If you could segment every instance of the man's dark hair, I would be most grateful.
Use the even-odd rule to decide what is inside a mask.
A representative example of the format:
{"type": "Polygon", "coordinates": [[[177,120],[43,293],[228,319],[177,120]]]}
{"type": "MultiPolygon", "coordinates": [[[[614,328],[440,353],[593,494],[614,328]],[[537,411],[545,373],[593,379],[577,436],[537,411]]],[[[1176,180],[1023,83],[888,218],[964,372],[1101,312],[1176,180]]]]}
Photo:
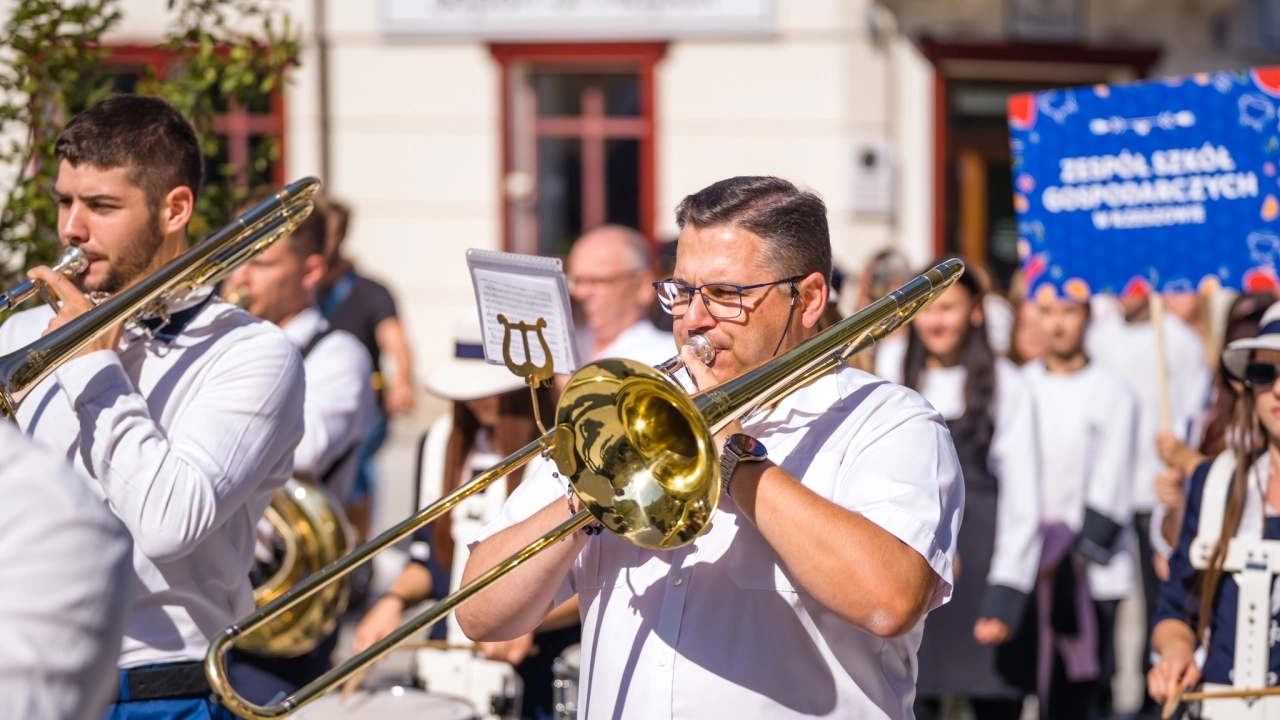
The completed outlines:
{"type": "Polygon", "coordinates": [[[203,180],[203,158],[195,130],[179,111],[160,98],[141,95],[114,95],[72,118],[56,141],[55,157],[77,167],[85,165],[103,169],[125,168],[131,181],[144,191],[149,202],[154,208],[174,187],[185,186],[198,196],[203,180]]]}
{"type": "Polygon", "coordinates": [[[684,198],[676,209],[676,223],[682,230],[687,224],[699,229],[723,226],[740,227],[764,239],[764,263],[778,271],[781,277],[806,276],[817,271],[830,284],[832,268],[832,254],[825,203],[816,193],[800,189],[788,181],[775,177],[739,176],[720,181],[684,198]]]}
{"type": "MultiPolygon", "coordinates": [[[[304,261],[311,255],[324,255],[329,204],[318,197],[313,202],[313,209],[306,219],[282,242],[287,242],[289,250],[300,260],[304,261]]],[[[251,191],[236,207],[235,212],[238,217],[275,195],[279,189],[271,187],[260,187],[251,191]]]]}

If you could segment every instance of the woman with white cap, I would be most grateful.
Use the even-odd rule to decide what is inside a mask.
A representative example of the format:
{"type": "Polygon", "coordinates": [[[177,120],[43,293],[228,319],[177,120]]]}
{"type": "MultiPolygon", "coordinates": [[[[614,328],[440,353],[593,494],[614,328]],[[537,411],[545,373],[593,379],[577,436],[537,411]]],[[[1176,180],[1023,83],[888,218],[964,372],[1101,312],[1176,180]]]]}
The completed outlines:
{"type": "MultiPolygon", "coordinates": [[[[455,354],[431,372],[426,383],[430,393],[452,402],[452,410],[434,423],[423,445],[423,473],[436,496],[445,495],[540,436],[535,420],[532,397],[524,381],[503,366],[485,363],[478,314],[472,310],[460,316],[455,326],[455,354]]],[[[519,467],[505,478],[461,502],[451,513],[414,534],[410,549],[410,560],[391,589],[374,603],[357,628],[353,647],[357,653],[395,630],[401,624],[403,611],[431,597],[442,597],[457,586],[469,552],[467,547],[485,525],[494,519],[524,475],[519,467]]],[[[531,718],[542,703],[550,713],[552,678],[550,664],[564,648],[579,641],[580,631],[575,607],[572,612],[556,613],[562,620],[548,624],[543,633],[506,642],[482,645],[487,657],[513,663],[524,682],[524,715],[531,718]],[[538,653],[529,652],[536,641],[538,653]]],[[[550,424],[554,405],[548,388],[538,390],[544,424],[550,424]]],[[[447,621],[449,642],[462,643],[467,641],[451,616],[447,621]]]]}
{"type": "MultiPolygon", "coordinates": [[[[1275,685],[1280,668],[1280,653],[1270,652],[1280,619],[1273,591],[1277,563],[1265,561],[1280,552],[1280,383],[1280,305],[1273,305],[1264,315],[1257,336],[1231,342],[1222,352],[1222,366],[1232,379],[1243,384],[1224,452],[1199,466],[1192,477],[1177,545],[1169,561],[1169,579],[1162,585],[1153,624],[1151,646],[1160,659],[1148,676],[1149,694],[1161,702],[1204,679],[1206,690],[1227,688],[1256,689],[1275,685]]],[[[1256,703],[1254,698],[1206,700],[1202,712],[1206,718],[1273,717],[1280,711],[1280,698],[1273,696],[1256,703]]]]}

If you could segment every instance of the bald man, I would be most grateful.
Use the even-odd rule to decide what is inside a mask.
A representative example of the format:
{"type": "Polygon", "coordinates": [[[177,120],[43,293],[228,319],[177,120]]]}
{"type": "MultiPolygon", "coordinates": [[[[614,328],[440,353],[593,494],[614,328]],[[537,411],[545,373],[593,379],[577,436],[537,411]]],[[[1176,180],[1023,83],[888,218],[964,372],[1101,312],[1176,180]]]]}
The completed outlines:
{"type": "Polygon", "coordinates": [[[648,312],[654,300],[651,246],[639,231],[622,226],[608,225],[586,233],[574,245],[568,258],[568,278],[571,295],[580,306],[586,325],[581,334],[580,345],[583,356],[591,360],[614,357],[631,359],[656,365],[676,353],[672,334],[658,330],[648,319],[648,312]]]}

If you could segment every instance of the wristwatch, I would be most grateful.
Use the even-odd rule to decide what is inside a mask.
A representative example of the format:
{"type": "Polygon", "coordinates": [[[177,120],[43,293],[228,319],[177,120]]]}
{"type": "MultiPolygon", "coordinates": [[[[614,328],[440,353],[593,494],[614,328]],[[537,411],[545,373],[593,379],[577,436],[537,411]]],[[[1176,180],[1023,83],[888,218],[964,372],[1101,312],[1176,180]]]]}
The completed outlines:
{"type": "Polygon", "coordinates": [[[767,451],[763,443],[747,434],[737,433],[727,437],[720,459],[721,475],[721,488],[724,495],[729,496],[730,481],[737,466],[740,462],[759,462],[768,458],[767,451]]]}

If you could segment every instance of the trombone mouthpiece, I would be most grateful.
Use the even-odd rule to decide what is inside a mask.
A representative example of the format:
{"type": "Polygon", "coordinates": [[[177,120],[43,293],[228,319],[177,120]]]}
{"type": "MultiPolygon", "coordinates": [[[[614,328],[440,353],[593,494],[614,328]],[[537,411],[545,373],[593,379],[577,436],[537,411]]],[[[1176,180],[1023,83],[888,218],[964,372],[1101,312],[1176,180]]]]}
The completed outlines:
{"type": "MultiPolygon", "coordinates": [[[[715,355],[715,349],[705,336],[699,334],[689,335],[684,345],[690,347],[704,363],[710,363],[715,355]]],[[[679,354],[654,367],[669,376],[683,368],[686,365],[679,354]]]]}
{"type": "Polygon", "coordinates": [[[703,363],[709,364],[715,358],[715,350],[710,341],[703,335],[699,334],[689,335],[685,345],[690,347],[703,363]]]}
{"type": "Polygon", "coordinates": [[[78,247],[73,246],[64,251],[57,262],[52,269],[57,272],[70,276],[78,275],[87,269],[88,262],[84,252],[78,247]]]}

